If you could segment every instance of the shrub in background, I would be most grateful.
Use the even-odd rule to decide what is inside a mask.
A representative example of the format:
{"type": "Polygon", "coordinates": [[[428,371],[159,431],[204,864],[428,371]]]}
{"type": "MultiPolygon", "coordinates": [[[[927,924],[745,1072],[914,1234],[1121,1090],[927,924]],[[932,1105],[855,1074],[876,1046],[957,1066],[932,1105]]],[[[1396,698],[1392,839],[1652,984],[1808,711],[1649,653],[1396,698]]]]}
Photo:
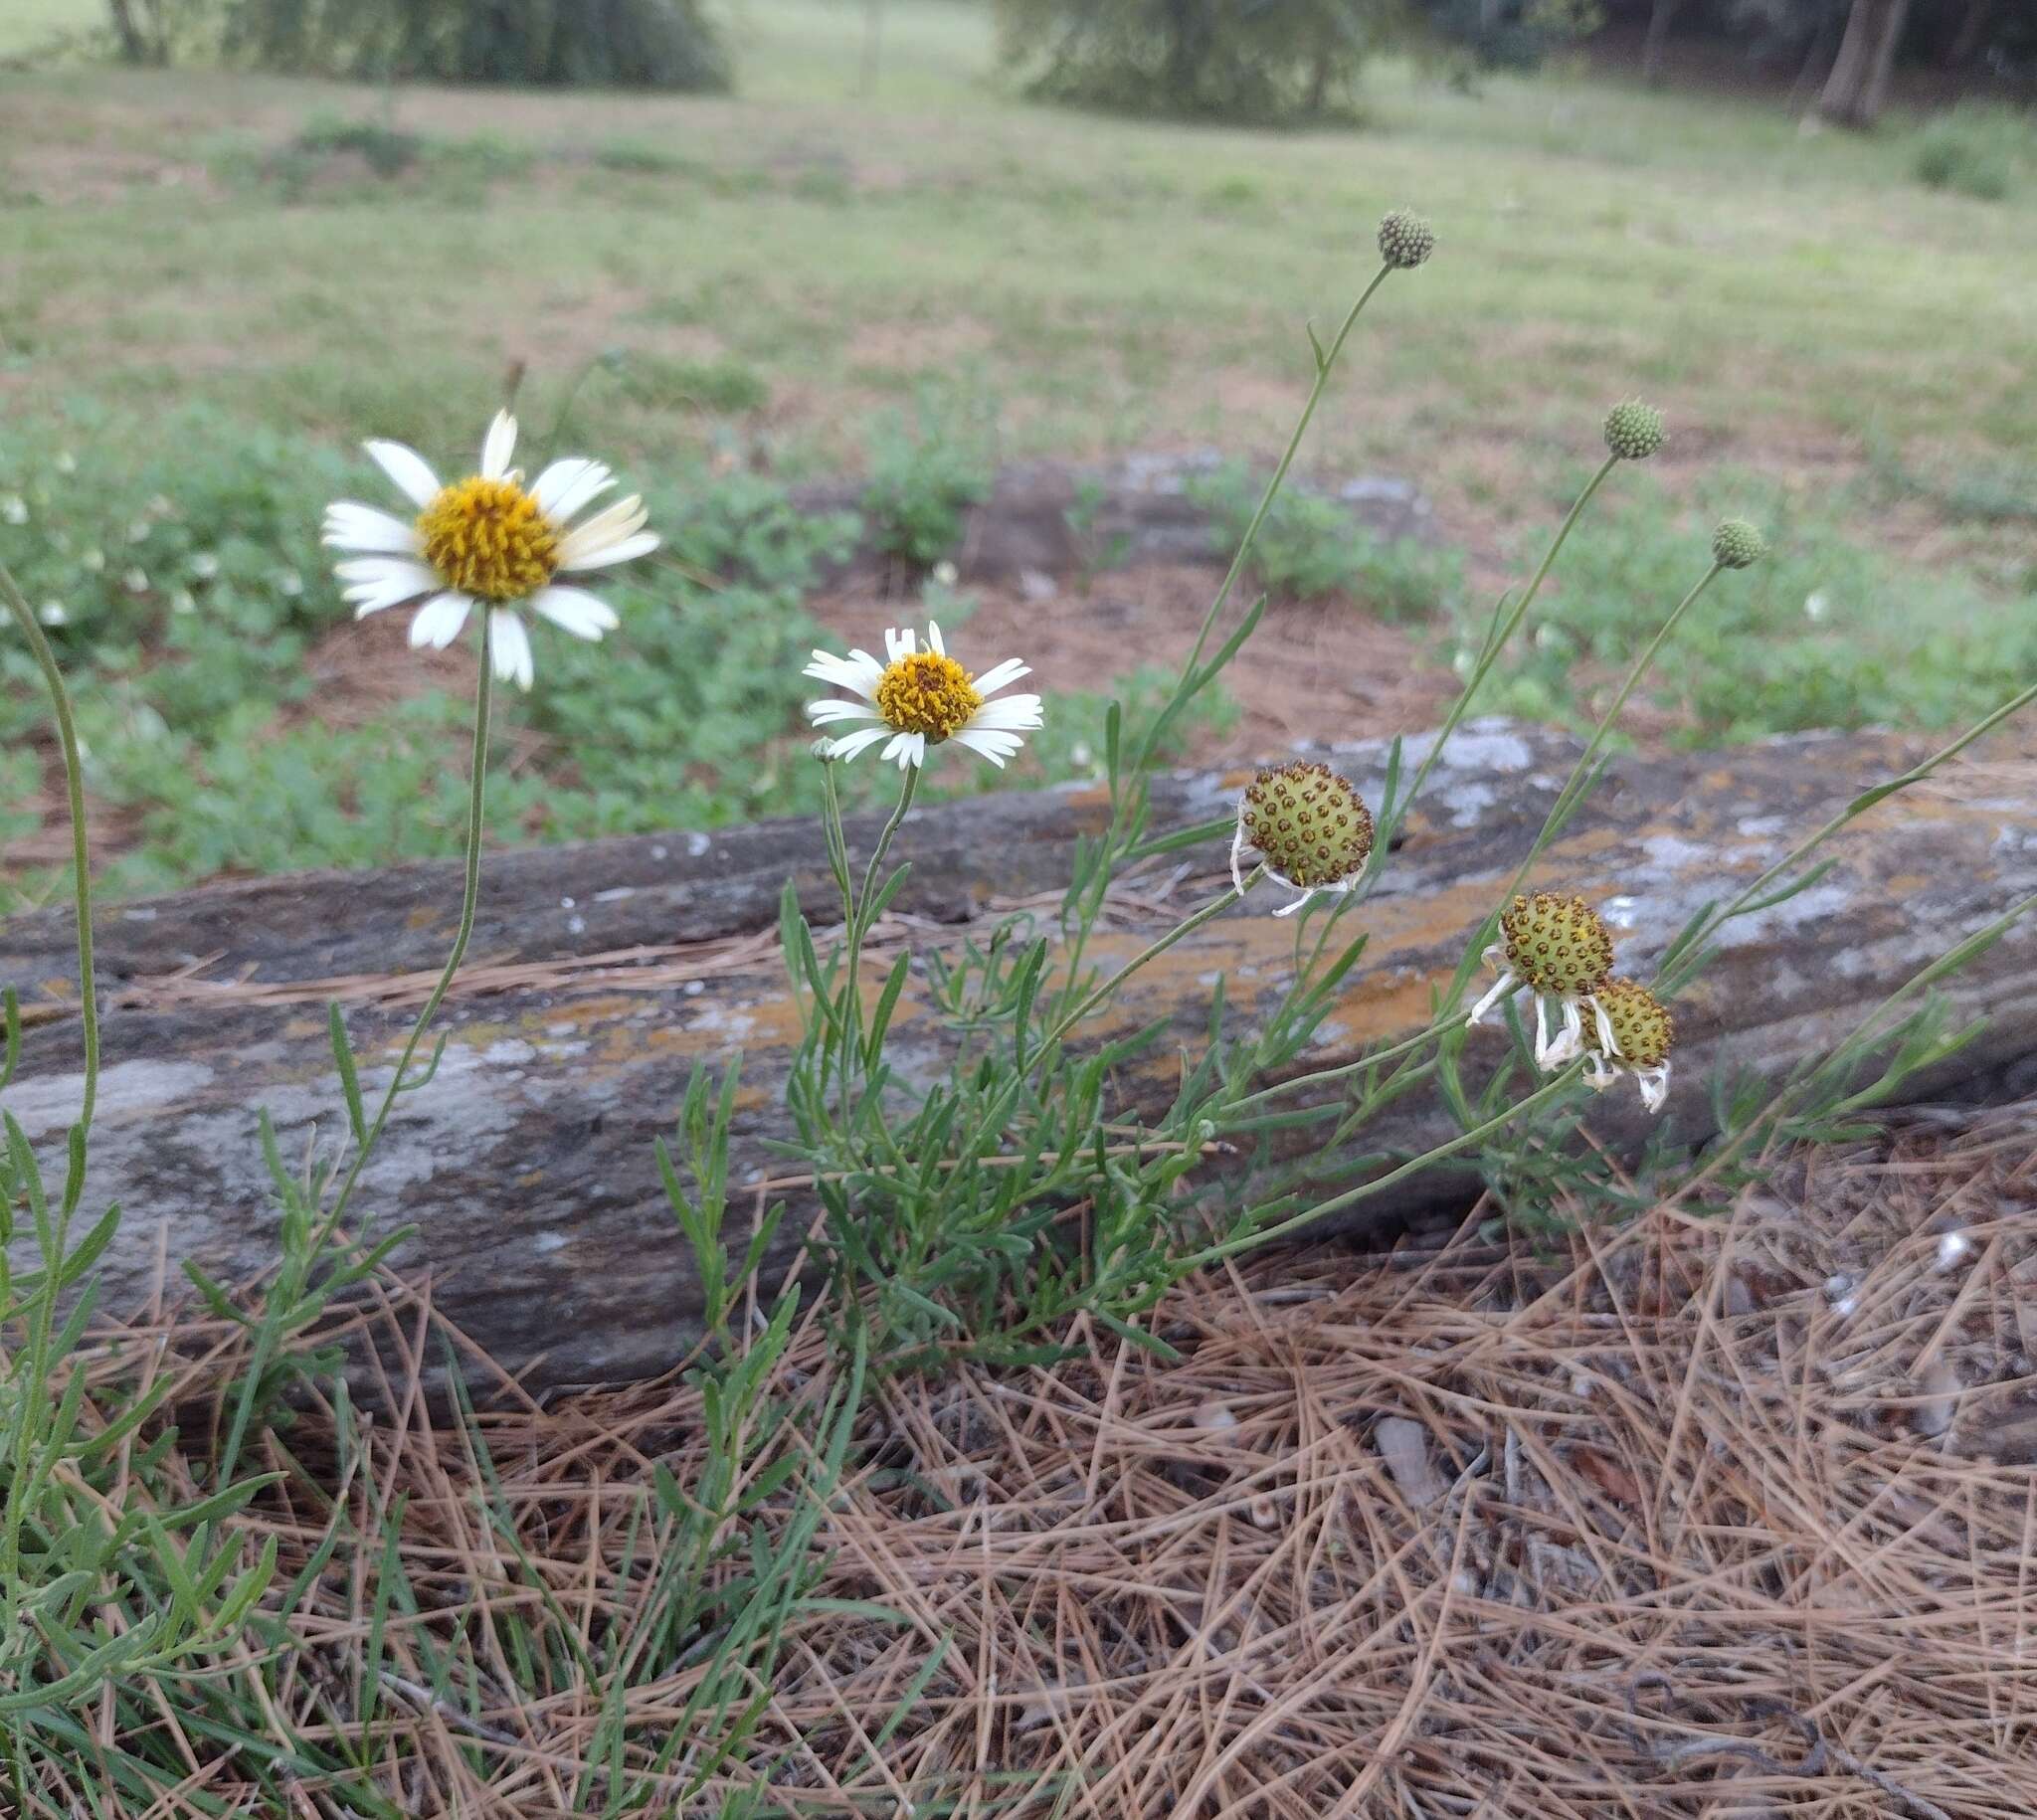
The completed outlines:
{"type": "Polygon", "coordinates": [[[1982,200],[2002,200],[2012,192],[2037,151],[2037,128],[2027,113],[2000,105],[1966,102],[1935,116],[1917,133],[1911,168],[1919,181],[1935,189],[1951,189],[1982,200]]]}
{"type": "Polygon", "coordinates": [[[1023,75],[1027,91],[1039,97],[1127,111],[1264,122],[1316,117],[1349,109],[1356,81],[1368,59],[1405,35],[1410,22],[1403,0],[997,0],[1001,51],[1007,66],[1023,75]]]}
{"type": "Polygon", "coordinates": [[[278,70],[340,77],[554,86],[614,86],[717,92],[731,87],[732,70],[725,42],[697,0],[226,0],[224,39],[227,52],[278,70]]]}

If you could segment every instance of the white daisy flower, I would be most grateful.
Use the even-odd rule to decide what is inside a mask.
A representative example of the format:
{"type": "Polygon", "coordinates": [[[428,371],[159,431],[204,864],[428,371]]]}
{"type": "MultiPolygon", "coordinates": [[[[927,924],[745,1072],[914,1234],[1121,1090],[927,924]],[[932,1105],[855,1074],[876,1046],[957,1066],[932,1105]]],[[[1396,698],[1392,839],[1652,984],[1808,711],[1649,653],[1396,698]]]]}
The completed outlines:
{"type": "Polygon", "coordinates": [[[1030,672],[1028,665],[1010,658],[977,678],[947,655],[939,627],[929,622],[926,648],[920,648],[912,629],[886,631],[887,663],[858,648],[842,658],[818,649],[803,674],[853,692],[857,700],[831,698],[809,703],[808,713],[815,726],[850,725],[854,730],[831,738],[831,757],[844,762],[883,740],[882,760],[896,760],[901,768],[924,765],[928,747],[953,739],[1001,767],[1024,745],[1022,735],[1043,725],[1039,695],[1027,693],[990,701],[989,697],[1030,672]]]}
{"type": "Polygon", "coordinates": [[[1515,897],[1500,918],[1501,941],[1486,950],[1483,959],[1498,971],[1498,981],[1471,1009],[1467,1022],[1480,1024],[1495,1005],[1525,986],[1534,994],[1536,1006],[1535,1060],[1540,1068],[1554,1071],[1578,1055],[1584,1047],[1582,1008],[1592,1009],[1595,1034],[1602,1052],[1615,1058],[1622,1054],[1613,1026],[1597,995],[1609,976],[1613,958],[1612,939],[1601,918],[1582,898],[1541,893],[1515,897]],[[1563,1028],[1552,1036],[1548,1013],[1551,1001],[1562,1010],[1563,1028]]]}
{"type": "Polygon", "coordinates": [[[534,674],[531,647],[519,608],[523,606],[573,636],[595,641],[620,623],[613,609],[593,592],[554,579],[610,568],[654,550],[641,497],[633,494],[574,524],[575,516],[615,483],[609,467],[577,456],[553,461],[527,489],[511,463],[517,433],[516,420],[503,410],[488,427],[477,473],[445,485],[416,452],[395,442],[369,441],[364,449],[418,511],[410,521],[368,505],[341,500],[327,509],[322,542],[357,556],[334,569],[358,618],[421,600],[410,626],[411,645],[444,648],[460,636],[476,604],[486,605],[495,675],[527,690],[534,674]]]}

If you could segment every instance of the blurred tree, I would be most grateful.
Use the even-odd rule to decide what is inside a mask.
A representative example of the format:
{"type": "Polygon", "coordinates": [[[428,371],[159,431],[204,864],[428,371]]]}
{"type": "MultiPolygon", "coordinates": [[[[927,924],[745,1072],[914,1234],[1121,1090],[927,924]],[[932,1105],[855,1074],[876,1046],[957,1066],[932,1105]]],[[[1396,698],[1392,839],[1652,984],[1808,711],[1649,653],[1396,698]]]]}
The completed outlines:
{"type": "MultiPolygon", "coordinates": [[[[725,91],[732,77],[725,44],[697,0],[224,0],[224,41],[227,52],[278,70],[357,78],[519,84],[648,87],[694,91],[725,91]]],[[[138,0],[141,5],[175,4],[175,0],[138,0]]]]}
{"type": "Polygon", "coordinates": [[[1408,32],[1410,16],[1403,0],[996,0],[1002,53],[1008,66],[1027,73],[1027,91],[1042,97],[1136,111],[1265,121],[1320,116],[1348,103],[1356,78],[1368,58],[1408,32]]]}
{"type": "Polygon", "coordinates": [[[1853,127],[1872,126],[1885,105],[1896,54],[1909,13],[1910,0],[1853,0],[1844,36],[1819,100],[1819,112],[1825,118],[1853,127]]]}

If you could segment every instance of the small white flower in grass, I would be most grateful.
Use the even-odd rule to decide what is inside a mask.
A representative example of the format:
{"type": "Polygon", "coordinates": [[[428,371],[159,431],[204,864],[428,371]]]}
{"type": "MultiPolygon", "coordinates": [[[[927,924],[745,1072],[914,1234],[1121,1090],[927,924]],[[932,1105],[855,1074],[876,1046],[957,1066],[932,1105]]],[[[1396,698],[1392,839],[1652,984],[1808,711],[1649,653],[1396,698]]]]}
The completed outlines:
{"type": "Polygon", "coordinates": [[[0,497],[0,518],[9,524],[19,526],[27,523],[30,516],[28,504],[21,495],[11,493],[0,497]]]}
{"type": "Polygon", "coordinates": [[[68,623],[68,613],[62,603],[53,599],[43,603],[37,614],[38,622],[47,627],[60,627],[68,623]]]}
{"type": "Polygon", "coordinates": [[[533,677],[532,650],[519,608],[523,606],[574,637],[596,641],[620,623],[613,609],[594,593],[555,579],[609,568],[647,554],[657,546],[640,497],[632,494],[575,523],[576,516],[615,483],[609,467],[578,456],[552,461],[528,488],[511,464],[517,433],[515,419],[501,411],[486,433],[477,473],[445,485],[417,453],[400,443],[371,441],[364,448],[418,510],[410,520],[355,502],[336,502],[326,512],[322,541],[357,558],[335,566],[357,618],[420,600],[409,631],[412,646],[444,648],[460,636],[476,604],[486,607],[496,676],[528,689],[533,677]]]}
{"type": "Polygon", "coordinates": [[[1601,1052],[1616,1057],[1622,1054],[1616,1034],[1598,995],[1609,976],[1613,958],[1612,939],[1601,918],[1579,897],[1538,893],[1515,897],[1500,917],[1501,941],[1486,949],[1483,959],[1499,972],[1496,984],[1471,1009],[1467,1022],[1478,1025],[1496,1004],[1525,986],[1534,994],[1536,1005],[1535,1058],[1538,1066],[1551,1071],[1574,1058],[1583,1047],[1581,1009],[1590,1007],[1601,1052]],[[1548,1006],[1553,1000],[1563,1013],[1563,1028],[1553,1036],[1549,1029],[1548,1006]]]}
{"type": "Polygon", "coordinates": [[[1001,767],[1023,746],[1023,735],[1042,726],[1040,696],[1028,693],[989,699],[1030,671],[1025,663],[1010,658],[977,677],[948,655],[938,626],[930,623],[924,649],[911,629],[886,631],[886,663],[858,648],[841,657],[818,649],[802,673],[850,692],[858,699],[826,698],[809,704],[808,715],[817,727],[847,726],[852,730],[831,737],[831,758],[844,762],[883,741],[882,758],[905,767],[924,765],[928,748],[953,740],[1001,767]]]}

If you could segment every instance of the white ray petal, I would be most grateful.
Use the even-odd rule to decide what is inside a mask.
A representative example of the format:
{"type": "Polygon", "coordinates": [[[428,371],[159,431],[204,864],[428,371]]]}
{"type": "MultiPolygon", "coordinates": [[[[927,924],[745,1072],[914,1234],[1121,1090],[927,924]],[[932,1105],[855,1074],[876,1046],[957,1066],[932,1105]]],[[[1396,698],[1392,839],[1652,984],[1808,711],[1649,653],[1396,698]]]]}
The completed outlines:
{"type": "Polygon", "coordinates": [[[1639,1071],[1636,1075],[1644,1108],[1651,1113],[1659,1111],[1666,1100],[1669,1088],[1671,1064],[1666,1060],[1654,1068],[1639,1071]]]}
{"type": "Polygon", "coordinates": [[[480,458],[480,473],[484,478],[502,479],[509,471],[517,435],[517,425],[514,417],[506,409],[499,410],[491,422],[483,442],[480,458]]]}
{"type": "Polygon", "coordinates": [[[844,763],[885,738],[890,730],[881,724],[875,727],[864,728],[834,739],[833,746],[833,757],[844,763]]]}
{"type": "Polygon", "coordinates": [[[1314,888],[1303,889],[1300,894],[1271,913],[1277,918],[1283,918],[1297,913],[1306,907],[1317,893],[1314,888]]]}
{"type": "Polygon", "coordinates": [[[420,608],[410,624],[409,640],[413,647],[445,648],[460,635],[474,604],[471,597],[458,592],[448,591],[435,596],[420,608]]]}
{"type": "Polygon", "coordinates": [[[360,552],[416,555],[420,548],[420,539],[415,525],[371,506],[349,501],[336,501],[327,508],[320,540],[329,547],[360,552]]]}
{"type": "Polygon", "coordinates": [[[980,695],[987,697],[1030,672],[1030,666],[1016,657],[1003,661],[975,680],[974,685],[980,695]]]}
{"type": "Polygon", "coordinates": [[[534,675],[533,656],[527,633],[519,616],[511,611],[493,608],[490,612],[489,624],[494,673],[499,680],[512,682],[525,691],[531,687],[534,675]]]}
{"type": "Polygon", "coordinates": [[[807,711],[813,725],[826,725],[851,721],[858,722],[876,721],[881,718],[875,710],[864,703],[828,699],[808,703],[807,711]]]}
{"type": "Polygon", "coordinates": [[[868,699],[873,698],[883,667],[865,651],[855,650],[845,659],[816,649],[811,662],[802,670],[804,675],[850,690],[868,699]]]}
{"type": "Polygon", "coordinates": [[[929,648],[938,655],[946,655],[945,646],[938,624],[929,620],[927,637],[929,648]]]}
{"type": "MultiPolygon", "coordinates": [[[[353,585],[345,589],[343,599],[355,608],[355,617],[359,619],[421,596],[440,586],[437,576],[424,565],[391,559],[375,559],[377,573],[353,578],[353,585]]],[[[370,563],[340,565],[340,571],[369,568],[370,563]]]]}
{"type": "Polygon", "coordinates": [[[405,445],[389,441],[370,440],[363,445],[364,449],[402,492],[421,508],[429,504],[441,489],[441,483],[429,465],[418,453],[405,445]]]}
{"type": "Polygon", "coordinates": [[[581,552],[569,559],[562,556],[559,566],[562,572],[581,573],[619,565],[639,558],[658,548],[661,539],[655,534],[644,530],[592,553],[581,552]]]}
{"type": "Polygon", "coordinates": [[[954,743],[971,749],[1002,770],[1014,749],[993,743],[995,736],[976,733],[964,727],[952,736],[954,743]]]}
{"type": "Polygon", "coordinates": [[[1518,989],[1521,983],[1511,972],[1503,969],[1494,986],[1474,1004],[1467,1017],[1467,1024],[1474,1025],[1482,1023],[1493,1007],[1518,989]]]}
{"type": "Polygon", "coordinates": [[[897,662],[903,657],[913,654],[916,647],[916,636],[912,629],[886,629],[885,640],[888,662],[897,662]]]}
{"type": "Polygon", "coordinates": [[[979,730],[1024,731],[1037,730],[1043,725],[1039,697],[1034,694],[1009,697],[985,703],[970,718],[968,725],[979,730]]]}
{"type": "Polygon", "coordinates": [[[605,600],[583,589],[553,584],[538,591],[528,602],[532,610],[569,635],[588,640],[599,640],[605,633],[616,630],[620,623],[619,616],[605,600]]]}
{"type": "Polygon", "coordinates": [[[1229,856],[1230,874],[1234,888],[1240,897],[1244,896],[1245,887],[1240,865],[1240,861],[1247,839],[1245,822],[1241,803],[1229,856]]]}
{"type": "Polygon", "coordinates": [[[561,540],[559,553],[560,567],[584,566],[610,548],[632,538],[643,529],[647,515],[640,496],[633,495],[609,505],[592,517],[566,531],[561,540]]]}
{"type": "Polygon", "coordinates": [[[611,470],[601,462],[581,457],[567,457],[551,462],[538,477],[531,490],[540,509],[555,523],[563,523],[615,482],[611,470]]]}

